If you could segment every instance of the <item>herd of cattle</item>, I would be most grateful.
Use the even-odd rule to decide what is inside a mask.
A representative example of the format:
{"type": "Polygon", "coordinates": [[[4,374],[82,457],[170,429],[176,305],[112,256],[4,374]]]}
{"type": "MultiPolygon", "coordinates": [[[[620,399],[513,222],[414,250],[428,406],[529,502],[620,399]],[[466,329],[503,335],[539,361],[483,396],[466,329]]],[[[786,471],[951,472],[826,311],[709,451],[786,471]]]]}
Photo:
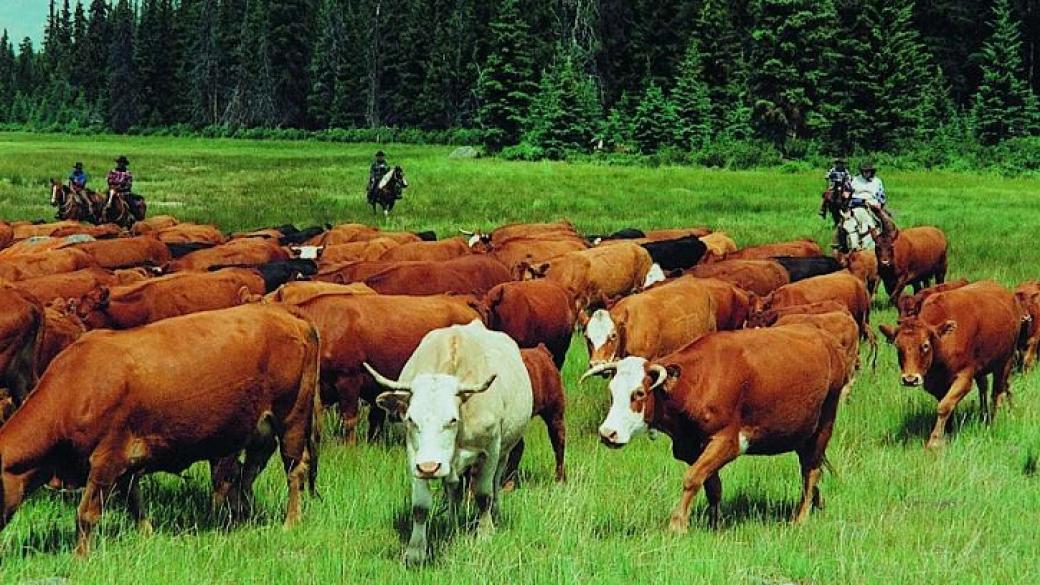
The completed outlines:
{"type": "Polygon", "coordinates": [[[179,472],[198,460],[211,463],[214,505],[239,519],[250,512],[253,481],[278,449],[288,481],[287,527],[299,520],[301,490],[314,491],[318,470],[318,415],[323,406],[338,405],[344,439],[354,442],[361,401],[368,403],[368,437],[380,434],[388,416],[403,423],[412,488],[412,535],[404,558],[417,563],[427,558],[426,527],[433,503],[430,480],[441,479],[452,507],[470,490],[480,511],[479,531],[491,531],[501,489],[518,467],[526,425],[534,415],[544,419],[555,456],[556,479],[564,481],[565,399],[560,373],[576,326],[582,330],[591,357],[583,377],[608,376],[611,405],[598,433],[603,444],[619,449],[644,430],[668,433],[675,457],[689,464],[670,528],[686,531],[694,497],[703,485],[714,520],[723,492],[718,470],[741,454],[798,454],[804,490],[794,521],[822,502],[817,484],[839,405],[860,367],[860,340],[878,348],[869,324],[873,295],[881,282],[900,311],[897,325],[879,328],[898,351],[902,384],[923,387],[940,401],[928,447],[940,446],[949,416],[975,382],[988,420],[1006,395],[1016,355],[1027,368],[1035,361],[1040,331],[1040,283],[1010,291],[995,282],[945,282],[948,246],[940,229],[887,227],[874,251],[829,257],[809,239],[741,248],[724,234],[698,227],[583,237],[570,223],[514,224],[439,241],[430,233],[387,232],[357,223],[300,230],[287,226],[225,236],[215,226],[184,223],[166,215],[137,223],[131,230],[74,223],[0,223],[0,386],[7,390],[0,429],[2,527],[31,492],[44,485],[84,488],[77,514],[78,553],[86,553],[106,494],[116,488],[143,530],[150,528],[135,476],[156,471],[179,472]]]}

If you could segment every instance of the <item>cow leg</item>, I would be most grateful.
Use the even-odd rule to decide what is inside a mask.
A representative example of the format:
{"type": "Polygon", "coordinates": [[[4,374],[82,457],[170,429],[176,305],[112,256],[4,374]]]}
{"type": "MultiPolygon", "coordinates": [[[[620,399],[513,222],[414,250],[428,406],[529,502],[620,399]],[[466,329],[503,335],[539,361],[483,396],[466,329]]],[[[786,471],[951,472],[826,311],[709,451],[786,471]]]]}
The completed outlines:
{"type": "Polygon", "coordinates": [[[374,442],[379,436],[385,424],[387,413],[373,402],[369,402],[367,441],[374,442]]]}
{"type": "Polygon", "coordinates": [[[721,480],[717,472],[706,479],[704,486],[705,494],[709,504],[708,511],[708,516],[709,526],[715,528],[719,526],[721,518],[720,507],[723,489],[721,480]]]}
{"type": "Polygon", "coordinates": [[[228,502],[231,493],[237,484],[237,479],[243,470],[237,454],[220,459],[213,459],[209,461],[211,469],[211,480],[213,491],[211,502],[211,509],[214,514],[220,513],[228,502]]]}
{"type": "Polygon", "coordinates": [[[563,409],[561,404],[561,407],[553,410],[550,416],[545,419],[549,439],[554,453],[556,465],[555,476],[556,481],[561,482],[566,481],[565,462],[566,430],[565,426],[563,409]]]}
{"type": "Polygon", "coordinates": [[[986,374],[982,373],[978,373],[974,378],[976,384],[979,392],[980,410],[983,420],[988,424],[991,422],[988,404],[988,382],[986,374]]]}
{"type": "Polygon", "coordinates": [[[404,560],[406,564],[411,565],[421,564],[427,560],[428,556],[427,526],[433,502],[433,497],[428,480],[412,479],[412,530],[410,539],[405,551],[404,560]]]}
{"type": "Polygon", "coordinates": [[[473,489],[479,512],[478,531],[479,536],[488,536],[494,532],[493,514],[497,507],[496,502],[503,475],[507,466],[508,454],[502,456],[500,437],[494,437],[485,453],[484,460],[480,466],[474,481],[473,489]]]}
{"type": "Polygon", "coordinates": [[[358,423],[358,416],[361,386],[362,382],[358,376],[341,376],[336,379],[335,384],[341,418],[341,431],[344,442],[353,445],[357,440],[355,431],[358,423]]]}
{"type": "Polygon", "coordinates": [[[941,446],[944,442],[945,429],[948,421],[958,403],[970,392],[974,376],[972,371],[957,374],[945,396],[940,400],[937,411],[937,420],[925,448],[936,448],[941,446]]]}
{"type": "Polygon", "coordinates": [[[837,415],[837,410],[842,394],[841,390],[830,392],[821,407],[819,422],[816,431],[798,453],[803,481],[802,499],[792,521],[796,524],[803,522],[809,514],[810,506],[822,509],[823,503],[818,484],[822,471],[821,469],[826,460],[825,455],[833,430],[833,426],[837,415]]]}
{"type": "Polygon", "coordinates": [[[120,488],[126,494],[127,500],[127,510],[135,522],[138,530],[143,536],[149,536],[153,534],[153,527],[148,515],[141,496],[140,485],[141,477],[136,475],[128,474],[120,481],[120,488]]]}
{"type": "Polygon", "coordinates": [[[253,504],[253,484],[275,450],[278,446],[273,430],[266,419],[260,423],[266,427],[257,438],[246,447],[244,462],[234,488],[231,492],[230,505],[233,519],[237,521],[244,520],[251,515],[253,504]]]}
{"type": "Polygon", "coordinates": [[[995,421],[996,412],[1001,403],[1006,400],[1010,403],[1012,395],[1010,391],[1010,377],[1014,361],[1012,353],[1004,362],[996,367],[994,371],[993,390],[990,407],[990,411],[989,422],[995,421]]]}
{"type": "Polygon", "coordinates": [[[525,449],[525,444],[522,438],[510,452],[506,461],[506,466],[503,474],[502,491],[507,492],[515,488],[519,480],[519,465],[525,449]]]}
{"type": "MultiPolygon", "coordinates": [[[[301,494],[307,486],[308,480],[314,481],[311,475],[312,466],[317,466],[317,453],[312,453],[309,447],[314,443],[311,436],[312,412],[300,412],[285,421],[285,430],[279,438],[279,448],[287,478],[288,494],[287,508],[284,526],[287,530],[297,524],[301,517],[301,494]]],[[[252,481],[263,467],[273,450],[273,447],[265,453],[257,451],[255,455],[257,464],[250,480],[249,486],[251,491],[252,481]]],[[[247,469],[250,464],[250,456],[253,452],[247,451],[247,469]]]]}
{"type": "Polygon", "coordinates": [[[691,505],[698,491],[708,478],[717,473],[723,466],[737,457],[740,452],[735,428],[732,432],[724,431],[711,437],[701,454],[687,470],[684,475],[683,482],[683,493],[679,502],[671,515],[670,524],[671,531],[680,534],[685,533],[688,529],[691,505]]]}

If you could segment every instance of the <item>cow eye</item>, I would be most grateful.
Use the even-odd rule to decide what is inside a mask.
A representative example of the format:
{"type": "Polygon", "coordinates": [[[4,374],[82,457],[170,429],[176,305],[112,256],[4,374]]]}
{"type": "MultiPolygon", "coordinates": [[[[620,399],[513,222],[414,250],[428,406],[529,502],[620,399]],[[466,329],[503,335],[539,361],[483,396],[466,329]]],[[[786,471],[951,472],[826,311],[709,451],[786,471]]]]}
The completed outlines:
{"type": "Polygon", "coordinates": [[[633,394],[633,398],[636,400],[641,400],[645,399],[646,395],[646,393],[644,389],[640,388],[640,389],[634,391],[633,394]]]}
{"type": "Polygon", "coordinates": [[[612,333],[609,335],[609,339],[613,339],[612,340],[617,338],[617,334],[616,333],[612,333]]]}
{"type": "Polygon", "coordinates": [[[457,418],[453,418],[448,422],[448,426],[455,426],[458,424],[458,420],[457,418]]]}
{"type": "Polygon", "coordinates": [[[924,342],[921,346],[921,351],[926,353],[931,350],[930,349],[930,343],[928,342],[924,342]]]}

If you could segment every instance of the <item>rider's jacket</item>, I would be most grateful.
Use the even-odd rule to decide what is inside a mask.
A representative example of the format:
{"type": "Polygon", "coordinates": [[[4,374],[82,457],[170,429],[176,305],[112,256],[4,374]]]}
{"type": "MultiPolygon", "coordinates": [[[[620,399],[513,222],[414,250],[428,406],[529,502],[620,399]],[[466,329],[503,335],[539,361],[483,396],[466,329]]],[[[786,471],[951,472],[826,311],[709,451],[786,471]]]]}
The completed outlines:
{"type": "Polygon", "coordinates": [[[389,170],[389,165],[385,162],[373,162],[370,168],[370,177],[369,182],[370,188],[376,186],[378,182],[389,170]]]}
{"type": "Polygon", "coordinates": [[[853,178],[851,185],[853,193],[850,203],[853,206],[859,206],[872,204],[885,205],[886,198],[882,181],[876,176],[869,180],[865,179],[861,174],[853,178]]]}
{"type": "Polygon", "coordinates": [[[88,175],[85,171],[79,170],[73,170],[70,174],[68,179],[70,184],[74,187],[79,188],[85,187],[88,180],[88,175]]]}
{"type": "Polygon", "coordinates": [[[110,189],[126,193],[131,191],[133,179],[132,174],[129,170],[122,170],[114,169],[108,173],[107,181],[110,189]]]}

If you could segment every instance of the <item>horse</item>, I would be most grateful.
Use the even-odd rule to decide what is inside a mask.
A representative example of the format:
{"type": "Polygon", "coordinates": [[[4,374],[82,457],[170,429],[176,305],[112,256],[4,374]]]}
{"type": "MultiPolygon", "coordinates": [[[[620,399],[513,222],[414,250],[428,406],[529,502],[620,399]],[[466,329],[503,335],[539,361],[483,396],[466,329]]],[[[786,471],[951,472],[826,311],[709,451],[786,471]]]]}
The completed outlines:
{"type": "Polygon", "coordinates": [[[70,187],[52,179],[51,205],[58,207],[57,218],[64,220],[84,221],[97,225],[112,223],[128,229],[136,222],[144,218],[146,213],[146,205],[142,197],[132,194],[122,194],[110,189],[107,195],[87,189],[76,192],[70,187]]]}
{"type": "Polygon", "coordinates": [[[403,190],[409,186],[405,178],[403,169],[399,166],[395,166],[394,169],[384,175],[373,189],[368,193],[368,202],[372,207],[375,214],[377,204],[382,207],[384,216],[388,216],[392,210],[397,200],[403,198],[403,190]]]}

